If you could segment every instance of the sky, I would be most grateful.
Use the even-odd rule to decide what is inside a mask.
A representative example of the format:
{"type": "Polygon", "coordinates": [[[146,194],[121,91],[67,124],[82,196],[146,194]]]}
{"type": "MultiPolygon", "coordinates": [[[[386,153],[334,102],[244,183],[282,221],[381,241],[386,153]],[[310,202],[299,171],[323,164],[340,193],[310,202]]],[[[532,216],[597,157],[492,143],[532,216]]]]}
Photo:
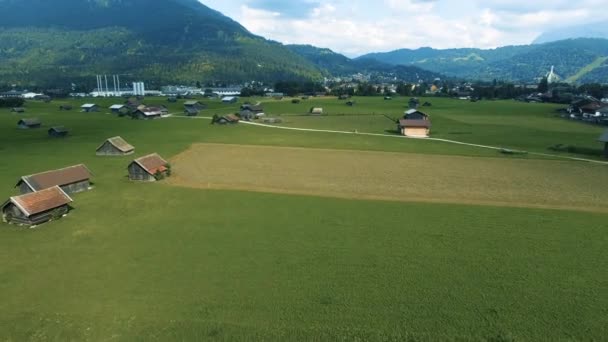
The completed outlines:
{"type": "Polygon", "coordinates": [[[465,47],[492,48],[509,45],[529,44],[542,33],[553,29],[608,20],[608,0],[384,0],[225,0],[219,1],[199,0],[204,4],[234,19],[255,34],[287,44],[308,44],[333,50],[351,57],[355,57],[370,52],[381,52],[404,48],[432,47],[437,48],[460,48],[465,47]]]}

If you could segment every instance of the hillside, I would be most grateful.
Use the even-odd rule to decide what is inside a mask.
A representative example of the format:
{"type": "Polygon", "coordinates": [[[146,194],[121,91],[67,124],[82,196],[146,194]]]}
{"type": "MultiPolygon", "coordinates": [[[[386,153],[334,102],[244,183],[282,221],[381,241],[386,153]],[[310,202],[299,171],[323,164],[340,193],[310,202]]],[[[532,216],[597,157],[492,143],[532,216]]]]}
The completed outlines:
{"type": "Polygon", "coordinates": [[[316,66],[277,43],[253,35],[236,22],[194,0],[56,0],[0,0],[0,78],[7,84],[39,85],[75,83],[90,86],[95,85],[94,75],[98,73],[130,74],[153,84],[168,82],[192,82],[200,80],[216,80],[226,82],[237,82],[254,79],[263,80],[288,79],[318,79],[322,76],[316,66]]]}
{"type": "Polygon", "coordinates": [[[411,65],[450,76],[471,79],[489,80],[498,79],[526,82],[533,82],[547,73],[551,66],[555,66],[557,72],[565,79],[575,77],[577,82],[607,82],[608,65],[605,61],[598,63],[604,57],[608,56],[608,40],[585,38],[533,45],[503,47],[495,49],[452,49],[440,50],[429,48],[423,48],[414,50],[403,49],[385,53],[376,53],[363,56],[358,59],[367,59],[372,58],[379,61],[396,65],[411,65]]]}
{"type": "Polygon", "coordinates": [[[381,61],[372,58],[362,59],[352,59],[325,48],[319,48],[309,45],[286,45],[291,51],[299,55],[319,68],[326,74],[339,76],[346,75],[351,75],[357,73],[369,73],[375,75],[388,77],[392,76],[410,82],[415,82],[420,79],[425,80],[431,80],[437,77],[441,77],[440,73],[422,69],[416,66],[407,65],[397,65],[381,61]]]}

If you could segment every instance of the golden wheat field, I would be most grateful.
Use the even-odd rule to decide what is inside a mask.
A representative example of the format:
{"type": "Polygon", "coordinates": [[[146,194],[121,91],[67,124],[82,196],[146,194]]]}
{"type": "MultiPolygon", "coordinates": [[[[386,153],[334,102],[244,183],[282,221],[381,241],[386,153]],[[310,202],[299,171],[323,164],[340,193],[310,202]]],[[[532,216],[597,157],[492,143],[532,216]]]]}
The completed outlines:
{"type": "Polygon", "coordinates": [[[600,204],[608,202],[608,194],[597,185],[607,183],[608,177],[604,167],[569,161],[533,160],[501,157],[489,158],[360,151],[233,145],[225,144],[196,144],[172,160],[174,175],[168,182],[173,185],[199,188],[228,189],[366,199],[431,202],[483,204],[487,205],[568,209],[604,212],[608,210],[600,204]]]}

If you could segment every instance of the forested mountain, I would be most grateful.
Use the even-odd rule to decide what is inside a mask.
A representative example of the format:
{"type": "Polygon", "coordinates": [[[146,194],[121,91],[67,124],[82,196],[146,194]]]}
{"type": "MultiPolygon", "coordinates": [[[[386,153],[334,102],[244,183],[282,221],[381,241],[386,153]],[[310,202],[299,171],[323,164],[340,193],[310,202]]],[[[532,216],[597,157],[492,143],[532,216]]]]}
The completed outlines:
{"type": "Polygon", "coordinates": [[[306,59],[322,70],[325,74],[334,75],[349,75],[359,73],[373,74],[386,77],[393,76],[406,81],[414,82],[420,79],[425,80],[431,80],[437,77],[442,77],[437,73],[412,66],[396,65],[379,61],[371,58],[367,59],[351,59],[343,55],[336,53],[329,49],[323,48],[319,48],[309,45],[286,45],[290,50],[306,59]]]}
{"type": "Polygon", "coordinates": [[[396,65],[410,65],[451,76],[467,79],[486,80],[494,79],[527,82],[532,82],[543,76],[550,70],[551,66],[555,66],[556,72],[565,80],[573,82],[597,82],[604,83],[608,82],[608,39],[581,38],[534,45],[516,46],[510,46],[487,50],[479,49],[454,49],[440,50],[428,48],[424,48],[413,50],[403,49],[385,53],[376,53],[363,56],[358,59],[367,59],[372,58],[379,61],[396,65]]]}
{"type": "Polygon", "coordinates": [[[74,82],[83,84],[94,85],[97,73],[118,74],[132,74],[151,83],[209,81],[237,82],[254,79],[273,81],[278,79],[297,80],[321,79],[322,75],[316,66],[278,43],[253,35],[236,22],[194,0],[0,0],[0,81],[10,84],[43,85],[74,82]]]}

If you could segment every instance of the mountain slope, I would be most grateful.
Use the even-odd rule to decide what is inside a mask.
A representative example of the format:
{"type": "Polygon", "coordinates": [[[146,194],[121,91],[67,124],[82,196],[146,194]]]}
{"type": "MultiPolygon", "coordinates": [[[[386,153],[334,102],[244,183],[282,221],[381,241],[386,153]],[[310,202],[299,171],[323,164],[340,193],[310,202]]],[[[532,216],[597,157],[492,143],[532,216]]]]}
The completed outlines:
{"type": "Polygon", "coordinates": [[[426,70],[413,66],[395,65],[375,60],[371,58],[365,59],[351,59],[343,55],[336,53],[329,49],[316,47],[308,45],[285,45],[293,52],[301,56],[321,69],[325,74],[338,76],[351,75],[357,73],[368,73],[386,77],[396,77],[402,80],[410,82],[416,82],[419,80],[432,80],[438,77],[443,77],[438,73],[426,70]]]}
{"type": "MultiPolygon", "coordinates": [[[[575,39],[537,45],[511,46],[488,50],[478,49],[456,49],[440,50],[425,48],[414,50],[403,49],[385,53],[368,54],[359,58],[364,59],[372,58],[382,62],[398,65],[413,65],[428,70],[456,77],[485,80],[500,79],[525,82],[533,82],[547,73],[551,66],[555,66],[557,72],[565,78],[571,77],[578,74],[599,58],[608,56],[608,40],[602,39],[575,39]]],[[[584,73],[584,77],[579,78],[578,82],[608,82],[604,75],[606,74],[605,65],[600,65],[584,73]]]]}
{"type": "Polygon", "coordinates": [[[194,0],[0,0],[0,79],[8,84],[40,85],[76,83],[91,87],[95,82],[94,75],[98,73],[117,74],[129,74],[153,84],[215,80],[226,82],[238,82],[255,79],[272,81],[278,79],[294,80],[305,79],[320,79],[322,75],[316,66],[278,43],[253,35],[236,22],[194,0]]]}

